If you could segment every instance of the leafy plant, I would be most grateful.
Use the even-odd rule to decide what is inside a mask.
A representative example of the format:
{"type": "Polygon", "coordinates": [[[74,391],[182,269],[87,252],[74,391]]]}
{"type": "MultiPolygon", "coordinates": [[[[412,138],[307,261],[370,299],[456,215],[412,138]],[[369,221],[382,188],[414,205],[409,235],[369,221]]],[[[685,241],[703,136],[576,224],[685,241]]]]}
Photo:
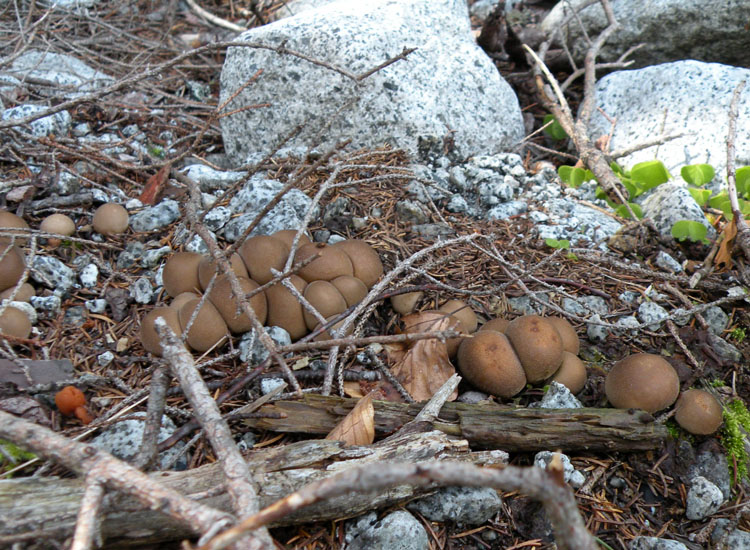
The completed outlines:
{"type": "Polygon", "coordinates": [[[681,168],[681,177],[690,185],[700,187],[712,181],[715,175],[715,170],[711,165],[705,164],[696,164],[694,165],[687,165],[681,168]]]}
{"type": "Polygon", "coordinates": [[[556,140],[562,140],[568,138],[568,135],[560,124],[555,118],[553,114],[546,114],[543,120],[543,125],[545,125],[544,131],[547,135],[556,140]]]}
{"type": "Polygon", "coordinates": [[[685,241],[686,239],[695,242],[702,242],[706,243],[709,241],[706,239],[707,227],[699,222],[690,220],[681,220],[672,225],[671,233],[674,238],[680,241],[685,241]]]}
{"type": "Polygon", "coordinates": [[[750,456],[746,447],[747,441],[746,433],[750,428],[750,413],[741,399],[734,399],[723,408],[724,427],[722,437],[722,442],[727,454],[729,465],[735,472],[735,482],[748,477],[748,466],[750,462],[750,456]]]}
{"type": "Polygon", "coordinates": [[[569,249],[571,244],[569,240],[565,239],[560,240],[551,238],[546,238],[544,243],[552,248],[557,249],[569,249]]]}
{"type": "Polygon", "coordinates": [[[584,181],[589,181],[595,179],[593,173],[589,170],[578,167],[563,165],[558,168],[558,174],[562,181],[568,185],[575,188],[579,187],[584,181]]]}
{"type": "Polygon", "coordinates": [[[14,444],[6,440],[0,439],[0,447],[2,447],[2,452],[0,456],[4,455],[10,460],[11,464],[4,468],[0,466],[0,472],[4,472],[10,469],[18,463],[18,462],[30,460],[37,457],[35,454],[26,451],[18,447],[14,444]]]}
{"type": "Polygon", "coordinates": [[[746,336],[746,332],[744,328],[740,327],[735,327],[730,333],[730,335],[736,342],[741,343],[745,340],[746,336]]]}

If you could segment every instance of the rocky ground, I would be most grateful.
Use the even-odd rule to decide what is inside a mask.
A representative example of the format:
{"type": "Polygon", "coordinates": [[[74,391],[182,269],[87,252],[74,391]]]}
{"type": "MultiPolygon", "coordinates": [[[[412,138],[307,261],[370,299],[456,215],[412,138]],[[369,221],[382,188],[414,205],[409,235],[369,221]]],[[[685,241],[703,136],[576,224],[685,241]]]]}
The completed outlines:
{"type": "MultiPolygon", "coordinates": [[[[440,239],[451,242],[398,275],[388,291],[408,286],[425,292],[418,308],[431,310],[450,298],[466,299],[481,320],[531,313],[563,315],[576,327],[589,377],[577,400],[585,407],[605,406],[604,378],[612,363],[631,353],[646,352],[666,356],[686,387],[708,383],[725,399],[750,396],[747,306],[742,294],[741,259],[704,274],[696,286],[689,284],[711,250],[707,244],[674,241],[616,216],[590,182],[572,190],[557,178],[557,165],[575,160],[554,154],[566,146],[541,132],[530,139],[538,147],[518,146],[514,152],[460,158],[443,137],[423,140],[415,155],[385,147],[354,151],[336,148],[299,157],[267,156],[248,168],[229,164],[216,115],[224,48],[211,46],[236,34],[212,24],[182,2],[137,0],[69,11],[16,2],[0,6],[0,97],[4,123],[49,105],[62,107],[55,115],[22,126],[0,125],[1,206],[23,218],[34,231],[49,214],[63,213],[75,221],[75,234],[59,243],[37,231],[22,246],[35,296],[19,306],[34,322],[29,337],[4,339],[0,352],[6,366],[0,373],[0,408],[37,421],[69,437],[81,436],[122,457],[131,456],[144,427],[141,419],[157,359],[143,349],[139,320],[167,300],[162,277],[164,262],[174,250],[210,253],[190,217],[190,206],[221,247],[231,246],[262,212],[253,234],[268,234],[304,223],[315,242],[364,239],[379,253],[387,273],[440,239]],[[86,393],[92,424],[61,415],[53,404],[54,391],[72,382],[86,393]],[[104,236],[93,229],[93,209],[105,202],[122,203],[131,215],[126,233],[104,236]],[[29,53],[42,49],[85,62],[92,88],[70,92],[70,72],[58,70],[71,58],[38,59],[29,53]],[[19,363],[31,369],[32,381],[20,384],[8,374],[19,363]],[[268,214],[261,208],[290,183],[291,188],[268,214]],[[199,185],[195,195],[172,169],[199,185]],[[553,249],[550,239],[570,241],[570,248],[553,249]],[[478,233],[485,239],[478,244],[461,238],[478,233]],[[199,53],[179,57],[192,47],[199,53]]],[[[663,448],[631,453],[570,453],[567,475],[587,525],[605,548],[683,548],[636,537],[658,537],[692,548],[750,548],[746,487],[724,449],[725,435],[689,436],[666,417],[673,435],[663,448]]],[[[381,510],[358,518],[275,529],[271,535],[284,548],[395,547],[396,543],[365,534],[373,524],[397,540],[423,541],[435,548],[554,548],[551,529],[538,504],[517,494],[449,491],[434,502],[418,501],[406,510],[381,510]]],[[[248,334],[196,358],[211,391],[222,392],[266,358],[248,334]]],[[[496,64],[520,98],[529,128],[539,128],[544,113],[534,101],[528,68],[503,55],[496,64]]],[[[162,468],[194,468],[217,459],[207,442],[184,438],[159,456],[162,468]]],[[[251,27],[265,21],[280,6],[214,1],[202,6],[226,20],[251,27]]],[[[328,351],[315,349],[290,355],[290,363],[302,364],[298,379],[305,389],[321,388],[328,351]]],[[[28,461],[5,448],[0,464],[4,476],[71,475],[60,466],[28,461]]],[[[385,295],[377,300],[359,336],[393,335],[400,320],[385,295]]],[[[271,390],[282,373],[271,367],[221,406],[225,414],[271,390]]],[[[234,434],[245,450],[303,440],[303,435],[251,430],[237,423],[234,434]]],[[[192,417],[187,402],[175,385],[168,395],[165,436],[192,417]]],[[[366,386],[368,368],[360,353],[345,354],[345,367],[366,386]]],[[[0,529],[0,546],[34,547],[8,524],[0,529]]],[[[545,388],[529,387],[512,401],[525,407],[541,401],[545,388]]],[[[544,462],[544,456],[512,452],[509,461],[518,466],[544,462]]],[[[464,382],[459,401],[477,400],[476,392],[464,382]]],[[[481,12],[476,7],[473,22],[479,32],[481,12]]],[[[47,539],[39,547],[64,547],[47,539]]]]}

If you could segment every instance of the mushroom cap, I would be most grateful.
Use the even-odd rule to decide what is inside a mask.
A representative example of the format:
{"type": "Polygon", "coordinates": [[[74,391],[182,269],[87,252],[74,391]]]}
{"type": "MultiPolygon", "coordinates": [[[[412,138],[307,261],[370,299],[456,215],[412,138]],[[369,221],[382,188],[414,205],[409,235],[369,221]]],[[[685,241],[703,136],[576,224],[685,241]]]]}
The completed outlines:
{"type": "MultiPolygon", "coordinates": [[[[249,317],[243,312],[239,306],[240,301],[233,293],[230,280],[228,275],[222,275],[217,280],[208,296],[209,299],[219,312],[226,323],[230,331],[234,333],[241,333],[249,331],[253,326],[249,317]]],[[[265,323],[267,316],[267,303],[265,294],[261,291],[248,299],[249,304],[261,325],[265,323]]],[[[245,295],[260,287],[256,281],[243,277],[238,277],[238,281],[245,295]]]]}
{"type": "Polygon", "coordinates": [[[478,330],[493,330],[499,332],[504,333],[511,321],[503,318],[496,318],[488,321],[481,326],[478,330]]]}
{"type": "Polygon", "coordinates": [[[10,336],[21,338],[28,338],[31,332],[31,323],[28,316],[21,310],[12,306],[7,306],[0,317],[0,333],[10,336]]]}
{"type": "Polygon", "coordinates": [[[10,288],[15,286],[21,277],[25,268],[25,264],[23,252],[19,248],[12,246],[7,242],[0,242],[0,291],[10,288]]]}
{"type": "Polygon", "coordinates": [[[417,304],[424,294],[423,290],[411,292],[392,296],[390,299],[393,310],[402,315],[410,314],[414,311],[417,304]]]}
{"type": "Polygon", "coordinates": [[[56,213],[48,216],[42,221],[39,227],[40,231],[50,233],[58,234],[67,236],[72,235],[75,231],[75,223],[69,216],[62,214],[56,213]]]}
{"type": "Polygon", "coordinates": [[[650,413],[656,412],[672,405],[678,397],[679,391],[679,378],[673,367],[664,359],[657,355],[645,353],[638,353],[626,357],[616,363],[609,372],[605,381],[605,394],[614,408],[638,408],[650,413]]]}
{"type": "Polygon", "coordinates": [[[567,387],[572,394],[576,394],[582,390],[587,380],[587,372],[585,364],[575,355],[565,350],[564,349],[562,363],[560,367],[550,380],[555,381],[567,387]]]}
{"type": "Polygon", "coordinates": [[[523,389],[527,382],[525,372],[509,340],[504,334],[490,330],[476,332],[471,338],[464,338],[459,347],[457,355],[457,362],[460,371],[470,383],[480,390],[502,398],[509,398],[515,395],[523,389]]]}
{"type": "MultiPolygon", "coordinates": [[[[212,348],[224,338],[227,334],[228,328],[220,313],[209,300],[205,300],[188,332],[186,340],[190,347],[199,352],[204,352],[212,348]]],[[[201,299],[195,299],[188,302],[181,307],[178,313],[180,324],[183,328],[187,326],[192,315],[199,303],[201,299]]]]}
{"type": "Polygon", "coordinates": [[[115,203],[105,203],[98,207],[94,214],[92,222],[95,231],[103,235],[114,235],[122,233],[126,231],[129,223],[129,215],[126,209],[122,205],[115,203]]]}
{"type": "Polygon", "coordinates": [[[675,404],[675,419],[682,428],[695,435],[708,435],[717,431],[723,420],[723,412],[721,404],[712,394],[704,390],[696,389],[691,389],[682,393],[675,404]]]}
{"type": "Polygon", "coordinates": [[[271,272],[271,268],[282,272],[289,254],[289,249],[283,240],[277,239],[271,236],[263,235],[259,235],[251,237],[244,241],[238,250],[238,252],[245,264],[249,277],[262,285],[272,280],[274,276],[271,272]]]}
{"type": "Polygon", "coordinates": [[[361,280],[354,276],[342,275],[332,280],[331,284],[337,288],[344,298],[348,308],[358,303],[364,299],[368,292],[368,288],[361,280]]]}
{"type": "Polygon", "coordinates": [[[320,255],[304,267],[298,273],[307,283],[317,280],[329,281],[343,275],[354,275],[354,271],[351,260],[342,247],[331,246],[324,243],[309,243],[299,248],[295,256],[294,263],[298,264],[316,255],[320,255]]]}
{"type": "Polygon", "coordinates": [[[165,264],[162,275],[163,283],[165,289],[169,296],[174,297],[184,292],[192,292],[200,290],[200,284],[198,274],[198,267],[203,258],[201,254],[190,252],[176,252],[169,257],[165,264]]]}
{"type": "MultiPolygon", "coordinates": [[[[27,282],[22,284],[20,288],[16,294],[14,298],[15,301],[30,302],[31,297],[35,296],[35,288],[29,283],[27,282]]],[[[8,299],[12,293],[12,292],[15,287],[15,285],[0,292],[0,300],[8,299]]]]}
{"type": "MultiPolygon", "coordinates": [[[[13,213],[4,210],[0,210],[0,228],[9,228],[30,229],[28,223],[22,218],[13,213]]],[[[28,236],[26,232],[18,234],[24,236],[21,238],[16,238],[14,243],[19,244],[28,241],[28,236]]],[[[10,242],[12,237],[4,235],[0,237],[0,242],[10,242]]]]}
{"type": "Polygon", "coordinates": [[[82,391],[74,386],[66,386],[55,394],[55,403],[59,411],[64,415],[69,416],[73,415],[77,408],[85,406],[86,400],[82,391]]]}
{"type": "Polygon", "coordinates": [[[537,315],[525,315],[510,322],[504,333],[510,341],[524,368],[528,382],[537,383],[547,379],[558,370],[562,362],[562,339],[558,331],[545,319],[537,315]]]}
{"type": "Polygon", "coordinates": [[[440,306],[438,310],[452,314],[455,317],[460,321],[462,331],[470,334],[476,331],[478,324],[478,320],[476,315],[472,308],[465,302],[460,300],[449,300],[440,306]]]}
{"type": "MultiPolygon", "coordinates": [[[[324,330],[314,338],[314,341],[326,341],[332,339],[332,335],[330,334],[329,330],[324,330]]],[[[340,329],[341,325],[344,323],[345,319],[342,319],[334,324],[331,328],[334,330],[340,329]]],[[[349,336],[353,331],[354,327],[351,325],[344,336],[349,336]]],[[[314,328],[312,332],[316,331],[321,327],[319,322],[314,328]]],[[[326,322],[330,321],[333,317],[333,316],[326,319],[326,322]]]]}
{"type": "MultiPolygon", "coordinates": [[[[205,256],[198,265],[198,275],[199,283],[202,289],[205,290],[210,282],[211,279],[216,271],[216,263],[211,256],[205,256]]],[[[230,256],[229,261],[232,271],[239,277],[250,278],[243,260],[238,253],[234,253],[230,256]]]]}
{"type": "MultiPolygon", "coordinates": [[[[284,242],[289,250],[291,250],[294,238],[297,232],[296,228],[277,231],[270,236],[284,242]]],[[[311,240],[307,234],[303,232],[300,237],[298,244],[298,248],[302,246],[311,242],[311,240]]]]}
{"type": "Polygon", "coordinates": [[[374,285],[384,272],[383,264],[376,250],[363,240],[347,239],[336,243],[332,246],[346,253],[352,263],[353,269],[353,275],[361,280],[370,288],[374,285]]]}
{"type": "Polygon", "coordinates": [[[163,352],[160,340],[154,325],[156,319],[160,317],[164,319],[167,324],[179,338],[182,333],[182,328],[180,323],[177,309],[170,307],[157,307],[148,312],[141,320],[140,332],[141,342],[145,350],[156,356],[161,356],[163,352]]]}
{"type": "MultiPolygon", "coordinates": [[[[333,284],[327,281],[317,280],[309,283],[305,288],[303,295],[310,303],[321,314],[323,318],[328,318],[341,313],[347,309],[347,305],[345,299],[333,284]]],[[[318,319],[305,309],[303,313],[307,328],[311,330],[319,324],[318,319]]]]}
{"type": "Polygon", "coordinates": [[[566,318],[552,316],[544,318],[557,329],[562,339],[564,350],[574,355],[578,355],[580,348],[580,342],[574,327],[572,325],[566,318]]]}
{"type": "Polygon", "coordinates": [[[169,307],[178,311],[184,304],[193,299],[199,298],[202,296],[195,292],[190,291],[186,292],[183,292],[174,297],[172,301],[169,305],[169,307]]]}
{"type": "MultiPolygon", "coordinates": [[[[279,326],[287,331],[294,342],[307,334],[308,330],[304,318],[302,305],[290,291],[280,282],[267,288],[265,292],[268,305],[267,326],[279,326]]],[[[288,278],[297,290],[302,294],[307,284],[301,277],[293,275],[288,278]]]]}

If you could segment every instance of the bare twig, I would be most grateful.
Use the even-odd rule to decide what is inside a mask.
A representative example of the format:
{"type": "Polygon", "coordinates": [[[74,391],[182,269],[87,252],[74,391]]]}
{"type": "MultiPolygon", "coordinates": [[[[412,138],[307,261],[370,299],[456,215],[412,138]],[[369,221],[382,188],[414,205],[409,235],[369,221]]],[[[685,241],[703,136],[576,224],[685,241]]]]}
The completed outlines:
{"type": "Polygon", "coordinates": [[[727,176],[728,184],[727,191],[730,199],[733,216],[733,221],[736,225],[737,230],[736,241],[745,255],[746,259],[750,260],[750,228],[745,220],[740,208],[737,194],[736,183],[735,160],[736,153],[735,151],[736,129],[739,99],[746,85],[746,81],[742,80],[735,88],[730,105],[728,120],[727,151],[727,176]]]}
{"type": "Polygon", "coordinates": [[[161,422],[164,409],[167,389],[169,385],[169,377],[166,368],[160,365],[157,365],[151,377],[151,389],[148,404],[141,445],[138,453],[132,462],[134,466],[140,469],[147,469],[157,457],[157,450],[158,438],[161,427],[161,422]]]}
{"type": "Polygon", "coordinates": [[[105,492],[103,483],[99,479],[98,473],[95,470],[88,473],[86,477],[86,486],[79,510],[73,541],[69,550],[90,550],[93,548],[101,546],[101,540],[99,516],[105,492]]]}

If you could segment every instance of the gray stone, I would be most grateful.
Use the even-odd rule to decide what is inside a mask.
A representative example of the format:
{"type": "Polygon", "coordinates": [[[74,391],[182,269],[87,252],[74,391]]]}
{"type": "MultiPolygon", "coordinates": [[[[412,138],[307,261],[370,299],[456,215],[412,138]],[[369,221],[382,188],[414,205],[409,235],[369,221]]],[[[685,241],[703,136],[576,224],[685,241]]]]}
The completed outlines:
{"type": "MultiPolygon", "coordinates": [[[[54,114],[37,119],[29,123],[31,134],[36,137],[45,137],[53,134],[59,136],[65,136],[69,131],[71,124],[71,117],[68,111],[63,110],[54,114]]],[[[24,104],[9,109],[5,109],[0,117],[4,121],[11,121],[14,119],[19,119],[45,111],[48,108],[30,104],[24,104]]]]}
{"type": "Polygon", "coordinates": [[[557,453],[549,451],[541,451],[536,454],[534,458],[534,465],[545,470],[548,469],[550,463],[553,459],[554,455],[558,455],[560,457],[563,467],[563,473],[564,481],[575,488],[582,486],[585,481],[585,476],[574,468],[568,456],[562,453],[557,453]]]}
{"type": "Polygon", "coordinates": [[[401,510],[397,510],[378,520],[376,512],[371,512],[347,522],[345,541],[347,550],[428,550],[429,546],[428,536],[422,524],[408,512],[401,510]]]}
{"type": "Polygon", "coordinates": [[[89,263],[82,268],[79,272],[78,276],[82,286],[86,288],[92,288],[96,287],[98,278],[99,269],[97,265],[93,263],[89,263]]]}
{"type": "Polygon", "coordinates": [[[105,367],[111,364],[114,359],[114,355],[111,351],[107,351],[97,356],[97,362],[101,367],[105,367]]]}
{"type": "MultiPolygon", "coordinates": [[[[605,241],[623,226],[611,217],[593,208],[583,205],[572,199],[566,197],[545,199],[545,194],[538,190],[524,193],[534,200],[543,200],[551,221],[557,225],[553,226],[539,226],[539,232],[540,238],[568,239],[575,246],[582,238],[594,243],[605,241]]],[[[558,185],[554,184],[545,186],[549,195],[559,195],[560,190],[558,185]]]]}
{"type": "MultiPolygon", "coordinates": [[[[243,334],[238,344],[240,352],[240,360],[253,366],[257,366],[269,357],[269,352],[257,337],[254,329],[243,334]]],[[[281,327],[274,326],[264,328],[265,332],[270,336],[277,346],[283,346],[291,344],[291,339],[289,333],[281,327]]]]}
{"type": "Polygon", "coordinates": [[[204,218],[204,222],[208,229],[214,232],[218,231],[225,226],[231,217],[232,213],[228,207],[224,206],[219,206],[214,208],[213,208],[207,212],[204,218]]]}
{"type": "Polygon", "coordinates": [[[449,225],[441,223],[426,223],[424,224],[416,224],[411,227],[412,232],[423,237],[432,238],[451,237],[455,235],[455,229],[449,225]]]}
{"type": "Polygon", "coordinates": [[[149,304],[153,299],[154,291],[149,279],[145,277],[139,277],[130,288],[130,296],[136,303],[143,304],[149,304]]]}
{"type": "Polygon", "coordinates": [[[653,302],[645,302],[639,305],[637,314],[639,320],[643,323],[648,324],[648,328],[654,331],[659,329],[663,321],[669,317],[669,314],[667,310],[661,306],[653,302]]]}
{"type": "MultiPolygon", "coordinates": [[[[90,444],[97,448],[108,452],[118,458],[125,460],[130,460],[134,458],[139,450],[143,434],[145,422],[145,413],[137,412],[129,415],[130,419],[116,422],[104,428],[100,434],[91,440],[90,444]]],[[[159,454],[157,462],[161,469],[165,469],[172,460],[180,451],[185,443],[179,443],[171,448],[159,454]]],[[[171,419],[164,415],[162,419],[158,440],[160,442],[166,439],[174,433],[175,426],[171,419]]],[[[182,456],[173,469],[181,470],[186,467],[186,460],[182,456]]]]}
{"type": "Polygon", "coordinates": [[[54,181],[52,185],[51,191],[59,195],[64,196],[72,194],[78,191],[80,187],[80,179],[78,176],[66,171],[62,171],[54,181]]]}
{"type": "Polygon", "coordinates": [[[739,530],[741,529],[732,529],[727,535],[726,531],[730,524],[729,520],[721,518],[716,520],[715,527],[711,535],[711,541],[718,545],[721,540],[724,544],[723,548],[734,550],[750,550],[750,532],[739,530]]]}
{"type": "Polygon", "coordinates": [[[492,207],[502,203],[510,201],[513,197],[513,188],[503,180],[504,178],[497,176],[481,183],[477,186],[477,190],[480,200],[480,204],[486,208],[492,207]]]}
{"type": "Polygon", "coordinates": [[[503,220],[524,213],[528,210],[528,203],[523,200],[515,200],[495,206],[488,211],[486,215],[487,220],[503,220]]]}
{"type": "Polygon", "coordinates": [[[469,206],[466,200],[462,195],[458,194],[454,194],[446,205],[446,210],[453,213],[465,213],[469,210],[469,206]]]}
{"type": "MultiPolygon", "coordinates": [[[[682,166],[698,163],[708,163],[714,167],[717,175],[714,188],[725,178],[726,170],[727,113],[733,91],[741,80],[750,78],[750,70],[694,61],[682,61],[629,71],[620,71],[609,74],[598,81],[596,87],[597,106],[609,117],[618,119],[609,145],[612,150],[627,148],[658,136],[655,131],[663,126],[664,135],[686,133],[682,137],[632,153],[619,161],[623,167],[630,168],[633,164],[659,158],[673,175],[679,175],[682,166]]],[[[739,124],[736,138],[737,166],[750,165],[750,128],[739,124]]],[[[695,219],[704,223],[697,214],[700,210],[686,190],[669,202],[653,209],[658,211],[673,208],[684,211],[689,200],[694,205],[690,209],[696,217],[684,217],[680,219],[695,219]]],[[[612,132],[611,124],[596,109],[589,126],[592,139],[597,139],[612,132]]],[[[738,120],[750,120],[750,93],[742,93],[739,103],[738,120]]],[[[704,6],[701,10],[701,24],[694,27],[702,33],[704,18],[708,13],[704,6]]],[[[682,24],[675,28],[680,33],[686,25],[682,24]]],[[[662,29],[663,21],[655,20],[662,29]]]]}
{"type": "MultiPolygon", "coordinates": [[[[611,4],[614,15],[619,24],[618,30],[607,40],[599,54],[598,62],[615,61],[636,43],[645,45],[628,57],[639,67],[683,59],[693,59],[742,66],[750,66],[750,53],[745,46],[747,42],[744,16],[750,11],[750,4],[747,0],[713,3],[709,6],[701,0],[661,0],[657,2],[632,2],[628,0],[613,0],[611,4]]],[[[600,3],[596,3],[580,11],[580,19],[587,34],[593,40],[608,24],[600,3]]],[[[572,8],[577,8],[585,0],[573,0],[558,3],[542,22],[541,29],[549,35],[558,28],[572,8]]],[[[575,59],[581,64],[589,42],[583,38],[578,18],[574,18],[567,26],[567,41],[575,59]]]]}
{"type": "MultiPolygon", "coordinates": [[[[208,247],[203,238],[196,234],[192,236],[188,242],[185,245],[184,249],[187,251],[205,255],[209,253],[208,247]]],[[[213,236],[215,241],[215,235],[209,231],[209,233],[213,236]]]]}
{"type": "Polygon", "coordinates": [[[711,238],[715,236],[715,229],[711,225],[700,207],[692,198],[685,186],[674,182],[667,182],[654,189],[644,200],[642,204],[644,216],[652,219],[658,231],[665,236],[671,236],[671,231],[674,224],[679,221],[686,220],[699,222],[708,228],[707,237],[711,238]]]}
{"type": "Polygon", "coordinates": [[[685,308],[677,308],[672,311],[672,318],[675,323],[679,326],[684,326],[689,323],[692,316],[685,308]]]}
{"type": "Polygon", "coordinates": [[[638,302],[642,295],[638,292],[634,291],[623,291],[618,297],[618,299],[628,304],[634,304],[638,302]]]}
{"type": "Polygon", "coordinates": [[[295,16],[303,12],[319,8],[335,1],[336,0],[287,0],[277,9],[270,14],[270,21],[273,22],[289,17],[295,16]]]}
{"type": "Polygon", "coordinates": [[[601,325],[602,320],[599,314],[593,314],[590,318],[587,324],[587,336],[590,341],[599,343],[605,341],[609,334],[609,329],[605,326],[601,325]]]}
{"type": "Polygon", "coordinates": [[[261,378],[260,385],[261,394],[266,395],[276,390],[281,387],[285,386],[286,383],[283,378],[277,377],[261,378]]]}
{"type": "Polygon", "coordinates": [[[47,285],[51,288],[66,292],[75,285],[75,272],[60,260],[51,256],[37,255],[34,258],[31,268],[31,277],[37,282],[47,285]]]}
{"type": "Polygon", "coordinates": [[[665,271],[672,273],[679,273],[683,271],[682,267],[678,261],[664,251],[659,251],[655,260],[656,265],[665,271]]]}
{"type": "Polygon", "coordinates": [[[490,396],[485,393],[477,391],[467,391],[462,393],[457,397],[456,401],[463,403],[470,404],[476,404],[488,400],[490,396]]]}
{"type": "Polygon", "coordinates": [[[116,263],[117,269],[127,269],[133,266],[144,256],[145,246],[142,242],[135,240],[130,240],[125,246],[125,248],[118,256],[116,263]]]}
{"type": "Polygon", "coordinates": [[[396,211],[401,222],[415,224],[417,225],[427,223],[429,220],[429,212],[419,203],[412,200],[404,200],[396,202],[396,211]]]}
{"type": "Polygon", "coordinates": [[[574,396],[566,386],[555,381],[551,381],[548,388],[539,404],[539,408],[548,409],[565,409],[582,408],[583,406],[579,400],[574,396]]]}
{"type": "Polygon", "coordinates": [[[172,248],[169,246],[164,246],[156,249],[151,249],[143,251],[140,263],[142,267],[151,269],[159,265],[164,257],[172,252],[172,248]]]}
{"type": "Polygon", "coordinates": [[[437,522],[450,522],[460,525],[470,526],[482,524],[495,516],[502,509],[502,501],[496,490],[488,487],[479,488],[471,487],[444,487],[429,495],[412,502],[407,505],[408,510],[417,512],[429,520],[437,522]]]}
{"type": "Polygon", "coordinates": [[[731,497],[731,489],[732,477],[729,468],[726,456],[721,448],[717,445],[710,443],[706,443],[700,447],[688,475],[688,479],[692,479],[699,476],[706,479],[719,488],[725,501],[731,497]]]}
{"type": "MultiPolygon", "coordinates": [[[[530,296],[520,296],[518,297],[514,297],[508,298],[508,303],[512,311],[526,315],[535,314],[543,314],[546,309],[544,305],[535,300],[531,300],[530,296]]],[[[548,302],[550,299],[546,296],[540,296],[539,298],[544,302],[548,302]]]]}
{"type": "Polygon", "coordinates": [[[688,548],[683,544],[677,541],[663,539],[655,537],[637,536],[631,542],[629,546],[630,550],[688,550],[688,548]]]}
{"type": "Polygon", "coordinates": [[[260,67],[264,74],[232,100],[229,107],[239,112],[220,119],[226,152],[234,163],[244,163],[249,153],[269,150],[297,124],[305,128],[282,152],[303,152],[311,142],[323,149],[345,139],[351,139],[351,148],[372,147],[388,143],[417,155],[419,136],[445,136],[449,130],[459,155],[465,156],[482,151],[495,152],[515,145],[524,135],[523,121],[516,96],[489,59],[477,45],[471,33],[465,0],[378,0],[366,3],[343,0],[243,33],[238,40],[285,46],[357,74],[370,70],[409,47],[419,48],[404,61],[398,61],[357,83],[329,69],[274,51],[246,48],[229,48],[221,75],[221,102],[231,97],[260,67]],[[269,102],[270,108],[243,110],[243,106],[269,102]]]}
{"type": "Polygon", "coordinates": [[[742,353],[733,345],[722,338],[709,331],[707,335],[707,340],[713,351],[715,353],[721,358],[730,362],[741,362],[743,357],[742,353]]]}
{"type": "MultiPolygon", "coordinates": [[[[37,50],[29,50],[24,53],[14,60],[8,72],[19,79],[33,79],[47,81],[52,85],[47,89],[49,94],[69,98],[76,97],[110,85],[114,83],[114,79],[108,75],[94,69],[79,59],[69,55],[37,50]]],[[[40,88],[44,94],[45,87],[40,88]]]]}
{"type": "Polygon", "coordinates": [[[728,326],[729,322],[729,317],[719,306],[712,306],[703,312],[703,316],[708,325],[708,329],[716,335],[720,336],[728,326]]]}
{"type": "Polygon", "coordinates": [[[31,305],[35,308],[40,317],[47,319],[58,317],[61,307],[61,298],[58,296],[49,296],[43,297],[37,296],[33,296],[30,300],[31,305]]]}
{"type": "Polygon", "coordinates": [[[130,227],[136,232],[143,232],[155,230],[165,227],[175,221],[180,217],[180,210],[178,201],[170,199],[165,199],[158,204],[147,208],[135,214],[130,217],[130,227]]]}
{"type": "Polygon", "coordinates": [[[105,299],[98,299],[88,300],[84,302],[84,305],[89,312],[94,313],[100,314],[106,312],[107,302],[105,299]]]}
{"type": "Polygon", "coordinates": [[[686,518],[693,520],[701,520],[715,513],[721,506],[724,500],[722,492],[717,486],[702,476],[696,476],[692,481],[687,495],[686,504],[686,518]]]}
{"type": "Polygon", "coordinates": [[[235,171],[227,171],[217,170],[208,166],[200,164],[194,164],[185,168],[185,175],[198,183],[201,190],[205,192],[209,192],[217,190],[224,190],[229,188],[246,175],[245,172],[235,171]]]}
{"type": "Polygon", "coordinates": [[[87,311],[84,307],[80,306],[71,306],[73,307],[68,307],[65,311],[63,319],[64,324],[68,326],[80,327],[85,323],[88,317],[87,311]]]}
{"type": "Polygon", "coordinates": [[[631,336],[636,336],[640,323],[635,317],[629,316],[618,318],[614,323],[616,328],[612,331],[618,336],[622,335],[627,334],[631,336]]]}
{"type": "Polygon", "coordinates": [[[600,296],[582,296],[574,299],[565,297],[562,302],[562,306],[565,311],[579,316],[586,317],[594,313],[605,314],[608,312],[607,302],[600,296]]]}

